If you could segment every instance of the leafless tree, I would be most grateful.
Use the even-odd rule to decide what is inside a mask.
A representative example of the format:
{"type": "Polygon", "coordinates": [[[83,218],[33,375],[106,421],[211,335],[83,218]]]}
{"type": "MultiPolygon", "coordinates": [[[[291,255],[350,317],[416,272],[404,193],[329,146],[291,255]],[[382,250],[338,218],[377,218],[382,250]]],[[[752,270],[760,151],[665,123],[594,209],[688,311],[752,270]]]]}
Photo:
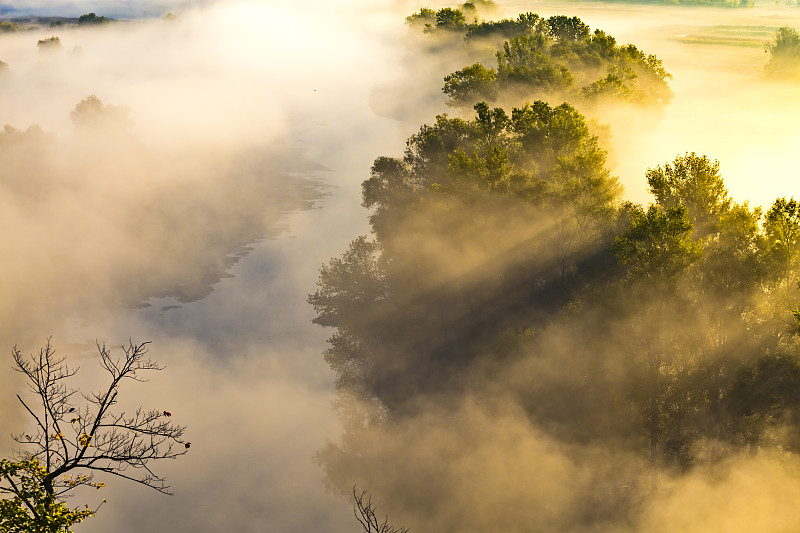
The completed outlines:
{"type": "Polygon", "coordinates": [[[384,517],[383,521],[379,520],[376,513],[376,508],[373,506],[371,498],[367,495],[366,491],[359,492],[355,486],[353,488],[353,494],[355,502],[354,510],[354,514],[356,518],[361,525],[364,533],[408,533],[409,528],[396,528],[388,523],[388,515],[384,517]]]}
{"type": "Polygon", "coordinates": [[[95,473],[101,472],[136,482],[166,494],[171,494],[164,478],[151,471],[151,463],[164,459],[173,459],[188,452],[189,443],[182,440],[185,428],[169,422],[170,412],[138,408],[130,415],[115,409],[121,385],[124,381],[144,382],[143,373],[164,369],[147,357],[149,342],[123,346],[124,357],[114,357],[105,345],[98,343],[99,361],[109,378],[108,386],[98,392],[83,394],[69,386],[69,381],[79,369],[69,367],[65,357],[57,355],[49,339],[36,356],[24,357],[15,346],[12,352],[15,370],[24,374],[34,400],[17,397],[35,422],[35,429],[28,433],[13,435],[14,440],[25,446],[16,453],[22,457],[38,459],[48,472],[41,482],[49,495],[59,496],[83,484],[100,488],[105,484],[93,481],[95,473]]]}

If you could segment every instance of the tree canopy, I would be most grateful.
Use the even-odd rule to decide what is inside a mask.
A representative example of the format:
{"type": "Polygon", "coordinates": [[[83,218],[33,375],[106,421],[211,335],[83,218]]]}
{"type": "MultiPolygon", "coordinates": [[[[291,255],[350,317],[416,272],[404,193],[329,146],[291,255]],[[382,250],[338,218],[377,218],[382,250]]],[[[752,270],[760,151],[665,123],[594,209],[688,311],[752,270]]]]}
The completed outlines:
{"type": "Polygon", "coordinates": [[[765,43],[765,51],[770,54],[770,59],[765,68],[766,74],[775,77],[786,77],[795,78],[800,76],[800,34],[793,28],[785,26],[778,29],[770,42],[765,43]]]}
{"type": "MultiPolygon", "coordinates": [[[[633,45],[618,45],[615,39],[601,30],[593,31],[577,17],[558,15],[546,19],[529,12],[512,19],[468,24],[426,26],[428,33],[446,28],[451,34],[459,29],[466,45],[496,45],[496,66],[487,67],[479,61],[445,77],[443,90],[452,106],[469,107],[481,100],[492,102],[510,101],[515,103],[536,97],[552,97],[585,102],[597,102],[609,99],[642,104],[667,103],[672,96],[668,84],[670,77],[656,56],[646,54],[633,45]]],[[[423,11],[408,18],[410,22],[434,16],[432,10],[423,11]]]]}
{"type": "Polygon", "coordinates": [[[80,15],[78,19],[78,25],[96,25],[109,23],[112,20],[107,17],[95,15],[94,11],[86,14],[80,15]]]}

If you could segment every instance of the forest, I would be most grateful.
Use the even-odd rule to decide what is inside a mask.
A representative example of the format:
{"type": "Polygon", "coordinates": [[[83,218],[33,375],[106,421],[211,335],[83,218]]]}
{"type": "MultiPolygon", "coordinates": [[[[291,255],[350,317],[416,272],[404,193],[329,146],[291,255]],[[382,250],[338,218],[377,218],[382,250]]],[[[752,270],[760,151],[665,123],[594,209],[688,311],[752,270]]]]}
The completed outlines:
{"type": "Polygon", "coordinates": [[[460,45],[462,40],[473,50],[497,48],[494,59],[497,65],[487,69],[480,61],[446,76],[443,90],[451,106],[468,107],[481,100],[492,102],[525,99],[544,93],[557,94],[565,99],[580,98],[587,101],[610,98],[617,101],[646,104],[667,102],[671,96],[667,83],[669,76],[655,55],[647,55],[631,44],[620,46],[613,37],[598,29],[593,32],[578,17],[554,16],[545,19],[534,13],[521,14],[515,19],[466,23],[467,17],[460,9],[444,8],[437,12],[424,8],[407,18],[407,23],[413,27],[422,26],[424,32],[441,36],[460,45]]]}
{"type": "MultiPolygon", "coordinates": [[[[438,116],[408,139],[402,157],[377,157],[361,189],[372,232],[355,238],[345,252],[322,266],[317,289],[308,299],[317,312],[316,323],[336,329],[323,356],[336,375],[346,434],[319,454],[330,483],[345,494],[356,478],[360,487],[373,488],[396,513],[419,517],[411,528],[442,531],[529,530],[530,522],[477,503],[475,512],[435,512],[432,507],[468,505],[451,486],[464,482],[482,498],[516,502],[541,530],[596,531],[637,529],[646,497],[694,471],[714,470],[736,458],[796,454],[800,446],[800,203],[792,197],[779,197],[766,211],[730,197],[724,182],[724,168],[712,156],[688,152],[652,165],[643,177],[654,202],[644,205],[626,201],[587,118],[563,98],[578,101],[602,93],[648,105],[665,105],[669,76],[657,59],[587,26],[579,19],[524,14],[514,21],[453,25],[453,11],[423,10],[407,19],[412,26],[430,18],[426,32],[454,31],[463,38],[510,39],[497,47],[497,69],[476,64],[445,77],[444,92],[456,108],[473,107],[471,114],[438,116]],[[506,483],[488,478],[490,467],[465,466],[458,458],[472,454],[499,465],[502,475],[550,477],[553,459],[568,464],[575,476],[545,497],[519,479],[506,483]],[[494,106],[494,102],[517,102],[527,93],[543,97],[511,107],[494,106]],[[604,69],[607,77],[576,89],[604,69]],[[627,85],[613,73],[624,71],[633,84],[627,85]],[[513,448],[513,465],[502,462],[513,448]],[[414,472],[401,476],[397,463],[414,472]]],[[[775,40],[782,44],[789,29],[781,29],[775,40]]]]}

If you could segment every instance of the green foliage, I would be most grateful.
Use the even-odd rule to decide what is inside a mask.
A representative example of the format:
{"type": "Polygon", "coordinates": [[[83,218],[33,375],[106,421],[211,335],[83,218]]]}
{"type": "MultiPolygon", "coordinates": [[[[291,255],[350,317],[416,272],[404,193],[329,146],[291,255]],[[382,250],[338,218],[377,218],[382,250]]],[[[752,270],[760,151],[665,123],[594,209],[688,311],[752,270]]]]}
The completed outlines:
{"type": "Polygon", "coordinates": [[[793,28],[785,26],[778,29],[774,35],[772,41],[765,44],[765,51],[770,54],[770,60],[765,69],[767,74],[776,77],[797,77],[800,73],[800,34],[793,28]]]}
{"type": "Polygon", "coordinates": [[[0,21],[0,33],[15,32],[21,30],[20,26],[14,22],[10,21],[0,21]]]}
{"type": "Polygon", "coordinates": [[[105,105],[96,95],[90,95],[78,103],[70,114],[70,118],[77,128],[83,131],[90,132],[94,132],[101,131],[103,135],[107,135],[111,129],[122,130],[127,126],[128,116],[128,111],[125,107],[105,105]]]}
{"type": "Polygon", "coordinates": [[[616,237],[611,250],[621,263],[628,266],[629,276],[636,277],[642,276],[655,280],[669,280],[699,259],[702,252],[701,244],[692,240],[690,235],[692,227],[686,208],[681,205],[662,210],[652,205],[646,210],[638,207],[632,210],[630,226],[626,232],[616,237]]]}
{"type": "Polygon", "coordinates": [[[627,3],[653,3],[680,6],[701,6],[725,8],[750,8],[755,6],[754,0],[623,0],[627,3]]]}
{"type": "Polygon", "coordinates": [[[69,532],[71,526],[95,514],[95,511],[84,508],[71,509],[45,490],[43,480],[49,473],[35,457],[18,461],[0,460],[0,492],[11,497],[6,499],[0,499],[0,530],[7,533],[29,533],[33,532],[52,533],[69,532]]]}
{"type": "Polygon", "coordinates": [[[731,387],[728,402],[729,408],[738,414],[747,417],[753,416],[779,418],[785,411],[800,407],[800,359],[797,354],[769,354],[761,357],[753,364],[740,369],[731,387]]]}
{"type": "Polygon", "coordinates": [[[512,110],[511,117],[501,108],[490,108],[484,101],[475,105],[476,117],[470,121],[439,115],[435,124],[423,126],[418,133],[409,139],[404,159],[379,158],[373,167],[372,177],[363,184],[365,206],[378,209],[372,223],[381,226],[380,214],[403,203],[412,202],[430,192],[450,191],[456,194],[475,188],[519,197],[535,203],[562,202],[565,195],[574,200],[580,191],[581,203],[607,205],[612,204],[618,193],[618,186],[605,169],[605,153],[599,148],[597,138],[591,135],[582,115],[568,104],[552,107],[545,102],[537,101],[512,110]],[[465,176],[473,178],[469,189],[463,189],[465,176]]]}
{"type": "Polygon", "coordinates": [[[739,305],[742,295],[765,282],[768,267],[766,257],[766,243],[760,227],[761,208],[750,210],[746,204],[731,204],[729,208],[723,211],[715,223],[718,233],[706,237],[703,269],[708,291],[717,297],[735,299],[733,303],[739,305]]]}
{"type": "Polygon", "coordinates": [[[352,322],[353,317],[348,317],[348,310],[356,310],[385,297],[386,286],[381,272],[379,246],[362,235],[351,243],[348,251],[339,259],[333,259],[322,268],[318,284],[319,290],[313,295],[309,297],[309,301],[317,311],[319,315],[313,322],[323,325],[329,325],[352,322]]]}
{"type": "MultiPolygon", "coordinates": [[[[543,271],[512,270],[468,275],[480,286],[484,275],[501,276],[511,292],[521,295],[516,283],[528,284],[529,290],[541,291],[529,277],[548,276],[547,291],[566,291],[569,274],[576,267],[581,245],[599,237],[613,215],[613,207],[620,191],[616,181],[605,168],[605,155],[586,126],[584,117],[568,104],[553,107],[541,100],[508,111],[482,102],[475,105],[475,116],[469,120],[440,116],[409,139],[403,159],[384,157],[375,160],[370,178],[362,184],[364,205],[372,210],[371,221],[376,241],[359,236],[341,258],[334,258],[322,268],[317,291],[308,298],[318,313],[316,323],[338,328],[324,357],[337,372],[337,382],[351,392],[379,398],[390,405],[400,400],[406,380],[392,382],[391,355],[411,346],[432,378],[448,350],[464,347],[462,358],[467,361],[474,350],[457,331],[469,337],[497,334],[483,321],[492,319],[489,307],[466,320],[458,321],[466,306],[464,294],[437,283],[455,258],[445,257],[425,240],[432,239],[445,248],[454,247],[456,257],[481,244],[460,242],[461,232],[490,233],[495,226],[492,212],[484,213],[481,206],[488,202],[523,211],[530,223],[552,216],[559,226],[541,239],[542,245],[524,252],[549,257],[543,271]],[[434,328],[448,328],[455,333],[441,343],[418,346],[434,328]],[[409,265],[427,275],[409,277],[409,265]],[[439,318],[431,318],[434,308],[442,310],[439,318]],[[412,309],[425,309],[420,316],[412,309]]],[[[479,289],[466,299],[482,301],[485,290],[479,289]]]]}
{"type": "Polygon", "coordinates": [[[486,69],[480,62],[455,72],[445,77],[444,93],[450,97],[449,105],[462,106],[475,101],[486,100],[494,100],[496,89],[494,83],[496,75],[495,69],[486,69]]]}
{"type": "Polygon", "coordinates": [[[773,263],[773,268],[782,276],[790,276],[793,280],[797,276],[793,273],[798,255],[798,241],[800,241],[800,203],[792,198],[788,200],[784,198],[778,198],[766,213],[764,224],[764,229],[769,255],[773,263]]]}
{"type": "Polygon", "coordinates": [[[559,92],[571,88],[574,83],[574,78],[567,66],[559,62],[546,53],[546,38],[540,35],[518,36],[505,43],[497,53],[497,65],[498,78],[503,86],[501,90],[510,90],[523,94],[535,88],[544,92],[559,92]]]}
{"type": "Polygon", "coordinates": [[[514,19],[466,24],[464,36],[465,40],[482,39],[498,46],[496,53],[497,66],[491,69],[478,62],[446,76],[443,90],[449,97],[448,104],[459,107],[467,107],[480,100],[495,101],[511,98],[513,102],[548,95],[594,101],[609,99],[647,104],[667,102],[672,96],[668,86],[669,75],[655,56],[645,54],[633,45],[618,46],[615,39],[599,29],[591,34],[590,28],[578,18],[560,15],[544,19],[533,13],[524,13],[514,19]]]}
{"type": "Polygon", "coordinates": [[[606,77],[596,81],[580,90],[582,94],[587,100],[596,100],[610,97],[622,100],[627,100],[631,99],[632,93],[631,89],[615,74],[609,73],[606,77]]]}
{"type": "Polygon", "coordinates": [[[721,216],[731,208],[731,202],[719,171],[719,162],[710,160],[705,156],[699,156],[695,152],[677,157],[674,161],[647,171],[646,176],[650,191],[654,196],[659,206],[666,208],[684,206],[688,213],[689,219],[695,230],[696,235],[705,236],[716,232],[721,216]]]}
{"type": "Polygon", "coordinates": [[[460,11],[462,12],[464,16],[466,21],[470,23],[477,23],[479,20],[478,10],[474,3],[475,2],[466,2],[460,7],[460,11]]]}
{"type": "Polygon", "coordinates": [[[485,21],[469,25],[465,35],[466,40],[482,38],[500,38],[503,40],[508,40],[518,36],[533,33],[542,33],[548,30],[545,29],[546,21],[536,14],[528,12],[529,13],[520,14],[517,19],[505,19],[498,21],[485,21]]]}
{"type": "Polygon", "coordinates": [[[559,41],[583,41],[589,36],[590,30],[589,26],[582,22],[577,16],[569,17],[562,15],[559,15],[548,18],[547,22],[551,35],[559,41]]]}
{"type": "Polygon", "coordinates": [[[52,50],[61,48],[61,42],[59,37],[55,36],[49,37],[38,41],[37,45],[40,50],[52,50]]]}
{"type": "Polygon", "coordinates": [[[436,12],[436,28],[441,30],[452,31],[460,31],[466,28],[466,16],[460,10],[451,8],[443,8],[436,12]]]}
{"type": "Polygon", "coordinates": [[[421,8],[420,12],[406,17],[406,23],[413,26],[419,25],[420,26],[433,26],[436,22],[436,13],[434,10],[427,8],[421,8]]]}
{"type": "Polygon", "coordinates": [[[111,21],[109,18],[104,16],[98,16],[93,12],[81,15],[78,19],[78,25],[94,25],[105,24],[111,21]]]}

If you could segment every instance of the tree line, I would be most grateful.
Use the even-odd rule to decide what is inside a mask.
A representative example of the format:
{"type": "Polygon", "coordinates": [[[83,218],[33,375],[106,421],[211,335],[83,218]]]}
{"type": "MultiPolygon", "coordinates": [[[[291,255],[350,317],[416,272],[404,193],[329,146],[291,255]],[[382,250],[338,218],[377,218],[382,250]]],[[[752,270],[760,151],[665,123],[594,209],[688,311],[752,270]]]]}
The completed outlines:
{"type": "Polygon", "coordinates": [[[526,101],[534,94],[545,99],[550,97],[589,103],[608,100],[639,103],[645,105],[667,103],[672,96],[667,83],[670,77],[655,54],[646,54],[631,44],[619,45],[614,37],[599,29],[594,31],[576,16],[556,15],[546,19],[530,11],[515,18],[496,21],[481,21],[476,18],[470,24],[461,10],[446,8],[436,11],[425,8],[406,19],[413,28],[421,26],[426,33],[460,38],[466,46],[495,47],[495,65],[488,67],[479,61],[445,76],[443,89],[450,105],[468,109],[479,101],[494,103],[526,101]]]}

